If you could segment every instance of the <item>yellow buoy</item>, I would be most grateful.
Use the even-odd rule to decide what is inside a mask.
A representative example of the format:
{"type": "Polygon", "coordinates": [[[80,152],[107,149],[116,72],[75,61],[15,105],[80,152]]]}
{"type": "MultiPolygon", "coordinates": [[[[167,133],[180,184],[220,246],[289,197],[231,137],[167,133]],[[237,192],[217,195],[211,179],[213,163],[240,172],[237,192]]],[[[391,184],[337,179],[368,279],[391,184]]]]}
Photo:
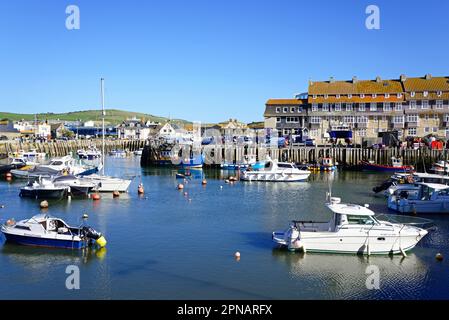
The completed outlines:
{"type": "Polygon", "coordinates": [[[105,236],[102,236],[96,240],[97,245],[101,247],[102,248],[106,246],[107,242],[105,238],[103,237],[105,236]]]}

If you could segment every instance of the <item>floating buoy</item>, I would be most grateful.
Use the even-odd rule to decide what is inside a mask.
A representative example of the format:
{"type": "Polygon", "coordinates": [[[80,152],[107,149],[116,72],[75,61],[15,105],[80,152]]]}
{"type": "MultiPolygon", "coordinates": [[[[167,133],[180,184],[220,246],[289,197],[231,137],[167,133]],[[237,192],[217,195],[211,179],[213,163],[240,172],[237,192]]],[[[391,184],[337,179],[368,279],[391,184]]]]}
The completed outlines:
{"type": "Polygon", "coordinates": [[[0,205],[0,208],[5,208],[5,205],[0,205]]]}
{"type": "Polygon", "coordinates": [[[235,252],[234,256],[237,261],[239,261],[241,256],[240,252],[236,251],[238,252],[235,252]]]}
{"type": "Polygon", "coordinates": [[[40,207],[41,209],[45,209],[49,207],[49,205],[48,201],[45,200],[40,202],[40,207]]]}
{"type": "Polygon", "coordinates": [[[100,194],[98,193],[96,193],[92,195],[92,199],[95,200],[100,200],[101,198],[100,194]]]}
{"type": "Polygon", "coordinates": [[[223,186],[220,185],[220,189],[223,189],[223,186]]]}
{"type": "Polygon", "coordinates": [[[207,184],[207,180],[205,179],[202,180],[202,185],[206,185],[207,184]]]}
{"type": "Polygon", "coordinates": [[[227,178],[225,181],[225,183],[229,183],[230,182],[227,178]]]}
{"type": "Polygon", "coordinates": [[[138,194],[144,194],[144,189],[143,184],[140,183],[138,187],[138,194]]]}
{"type": "Polygon", "coordinates": [[[186,192],[184,192],[184,196],[187,196],[189,194],[186,192]]]}
{"type": "Polygon", "coordinates": [[[113,191],[113,198],[118,198],[120,195],[119,191],[115,190],[117,191],[113,191]]]}
{"type": "Polygon", "coordinates": [[[12,175],[10,172],[7,172],[5,175],[6,179],[12,179],[13,176],[12,175]]]}
{"type": "Polygon", "coordinates": [[[439,261],[443,261],[443,255],[441,253],[437,253],[436,256],[436,260],[439,261]]]}
{"type": "Polygon", "coordinates": [[[184,185],[182,184],[178,184],[177,189],[180,190],[184,189],[184,185]]]}
{"type": "Polygon", "coordinates": [[[84,220],[88,219],[88,214],[84,213],[86,214],[83,214],[82,219],[86,219],[84,220]]]}

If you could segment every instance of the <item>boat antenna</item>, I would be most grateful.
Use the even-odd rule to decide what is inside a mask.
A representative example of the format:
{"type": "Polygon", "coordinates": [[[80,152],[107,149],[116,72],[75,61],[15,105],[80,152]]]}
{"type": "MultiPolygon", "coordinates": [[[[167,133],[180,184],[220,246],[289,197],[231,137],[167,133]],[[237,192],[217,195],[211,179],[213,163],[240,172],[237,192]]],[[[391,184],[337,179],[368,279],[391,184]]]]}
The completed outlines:
{"type": "Polygon", "coordinates": [[[104,78],[101,78],[101,95],[102,115],[102,163],[101,161],[102,167],[102,174],[104,175],[105,155],[105,117],[104,98],[104,78]]]}

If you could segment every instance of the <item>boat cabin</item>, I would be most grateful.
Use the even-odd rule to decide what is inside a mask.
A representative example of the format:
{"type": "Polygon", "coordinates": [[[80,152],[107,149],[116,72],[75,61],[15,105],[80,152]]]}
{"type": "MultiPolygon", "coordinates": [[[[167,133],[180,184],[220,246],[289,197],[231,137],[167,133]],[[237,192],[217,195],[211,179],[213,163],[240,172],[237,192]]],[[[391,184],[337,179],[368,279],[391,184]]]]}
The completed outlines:
{"type": "Polygon", "coordinates": [[[391,158],[392,164],[392,166],[395,167],[402,167],[403,165],[403,163],[402,158],[391,157],[393,158],[391,158]]]}
{"type": "Polygon", "coordinates": [[[410,200],[433,201],[439,199],[449,199],[449,186],[441,184],[433,183],[417,183],[408,188],[400,189],[395,192],[397,197],[404,199],[410,200]]]}

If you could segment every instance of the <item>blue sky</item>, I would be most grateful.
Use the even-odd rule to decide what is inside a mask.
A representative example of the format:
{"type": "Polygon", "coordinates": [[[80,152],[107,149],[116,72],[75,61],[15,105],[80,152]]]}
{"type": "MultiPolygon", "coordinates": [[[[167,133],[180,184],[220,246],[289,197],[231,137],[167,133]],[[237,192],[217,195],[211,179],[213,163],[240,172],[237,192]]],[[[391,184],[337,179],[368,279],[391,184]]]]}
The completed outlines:
{"type": "Polygon", "coordinates": [[[437,75],[449,75],[449,63],[449,1],[442,0],[410,1],[361,1],[351,0],[328,1],[272,0],[217,0],[161,1],[45,0],[38,1],[0,0],[0,110],[25,113],[74,111],[99,107],[99,77],[106,77],[106,107],[123,109],[204,122],[222,121],[232,117],[247,122],[263,119],[264,104],[268,98],[288,98],[307,89],[308,79],[325,80],[332,76],[338,79],[349,79],[356,74],[360,79],[376,77],[395,78],[404,73],[410,76],[418,76],[430,73],[437,75]],[[379,5],[381,30],[369,30],[365,28],[365,8],[371,4],[379,5]],[[80,7],[80,30],[65,29],[66,7],[74,3],[80,7]]]}

